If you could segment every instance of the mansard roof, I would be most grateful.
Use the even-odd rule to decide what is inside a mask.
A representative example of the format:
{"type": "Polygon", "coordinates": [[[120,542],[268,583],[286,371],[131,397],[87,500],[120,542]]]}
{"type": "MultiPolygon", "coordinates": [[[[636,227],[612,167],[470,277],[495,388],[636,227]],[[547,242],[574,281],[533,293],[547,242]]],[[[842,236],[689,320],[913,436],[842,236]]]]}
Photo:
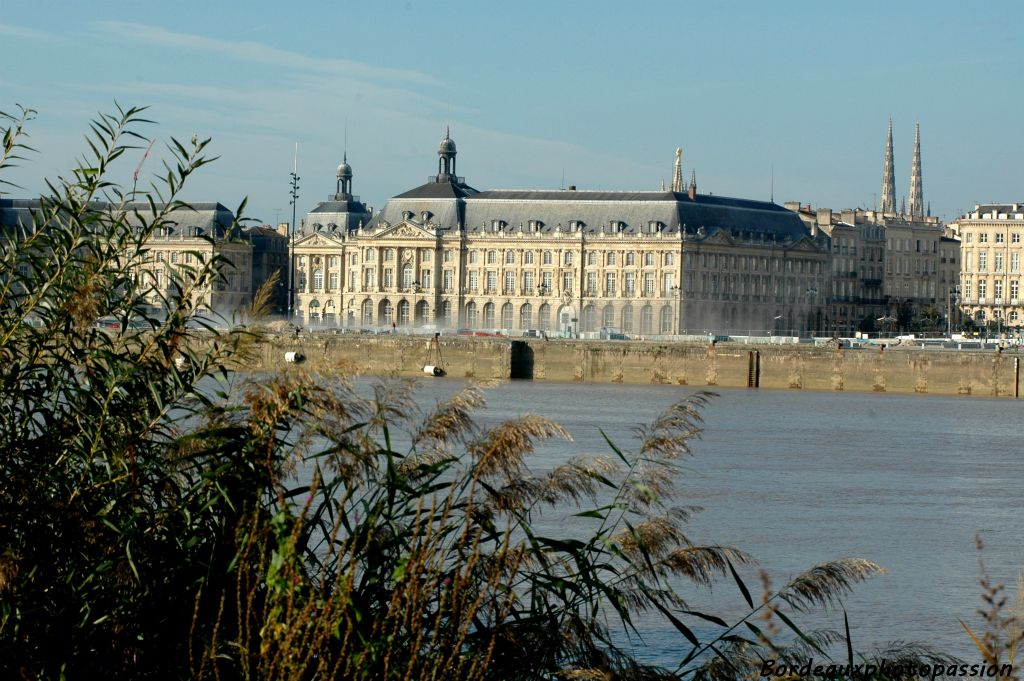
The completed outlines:
{"type": "MultiPolygon", "coordinates": [[[[174,209],[167,216],[166,221],[176,235],[188,236],[205,235],[223,238],[233,226],[235,219],[232,211],[218,202],[194,202],[174,209]]],[[[32,213],[40,211],[40,199],[0,199],[0,226],[13,227],[20,224],[27,228],[32,225],[32,213]]],[[[132,202],[124,205],[130,225],[140,222],[134,216],[135,211],[145,220],[153,213],[149,202],[132,202]]],[[[118,208],[117,204],[96,201],[90,204],[90,208],[96,211],[109,211],[118,208]]],[[[154,204],[157,211],[162,210],[166,204],[154,204]]]]}
{"type": "Polygon", "coordinates": [[[360,201],[358,197],[347,194],[334,194],[326,201],[320,202],[308,213],[298,231],[300,235],[319,231],[348,233],[370,222],[371,217],[365,204],[360,201]]]}
{"type": "Polygon", "coordinates": [[[688,232],[722,230],[727,233],[769,236],[773,240],[797,240],[809,234],[807,228],[795,213],[773,203],[708,195],[698,195],[693,200],[685,193],[653,192],[493,190],[478,193],[465,200],[465,230],[472,232],[493,231],[495,220],[514,230],[523,225],[525,229],[546,233],[560,229],[568,231],[574,226],[588,233],[601,232],[635,234],[654,232],[678,233],[682,229],[688,232]]]}

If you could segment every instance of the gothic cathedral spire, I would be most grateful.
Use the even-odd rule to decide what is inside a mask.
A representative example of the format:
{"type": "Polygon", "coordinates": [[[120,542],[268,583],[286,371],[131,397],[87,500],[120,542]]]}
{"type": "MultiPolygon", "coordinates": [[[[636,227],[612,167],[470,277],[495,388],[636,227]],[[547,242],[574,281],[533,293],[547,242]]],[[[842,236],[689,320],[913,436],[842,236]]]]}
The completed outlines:
{"type": "Polygon", "coordinates": [[[890,116],[889,123],[883,173],[881,196],[881,212],[884,214],[895,214],[896,210],[894,180],[894,162],[893,153],[892,120],[890,116]]]}
{"type": "Polygon", "coordinates": [[[920,127],[918,122],[915,126],[915,136],[909,194],[909,204],[908,208],[910,217],[919,219],[924,216],[924,210],[922,176],[920,144],[920,127]]]}
{"type": "Polygon", "coordinates": [[[681,147],[677,147],[671,189],[672,192],[680,193],[684,192],[682,173],[681,157],[682,153],[681,147]]]}

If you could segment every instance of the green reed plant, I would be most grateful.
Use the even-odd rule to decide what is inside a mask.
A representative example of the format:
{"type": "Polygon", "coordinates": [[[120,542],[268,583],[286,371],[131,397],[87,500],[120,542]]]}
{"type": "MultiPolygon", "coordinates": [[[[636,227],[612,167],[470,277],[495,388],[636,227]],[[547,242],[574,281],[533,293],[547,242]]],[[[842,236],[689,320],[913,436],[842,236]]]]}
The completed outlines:
{"type": "MultiPolygon", "coordinates": [[[[176,291],[167,296],[139,275],[151,237],[190,208],[177,198],[190,177],[209,162],[207,141],[169,142],[164,170],[143,193],[124,192],[106,179],[119,158],[144,143],[142,110],[122,109],[93,121],[86,154],[72,176],[51,183],[28,224],[0,239],[0,452],[0,674],[5,678],[403,679],[603,679],[756,678],[765,659],[799,660],[845,641],[853,661],[849,635],[802,631],[792,619],[811,607],[836,606],[854,584],[881,571],[870,561],[848,559],[814,567],[756,604],[737,569],[753,559],[732,547],[694,544],[685,531],[697,508],[676,505],[682,462],[699,433],[709,393],[690,394],[637,432],[634,447],[608,442],[607,456],[581,456],[542,474],[530,470],[529,457],[544,441],[569,435],[549,418],[527,414],[484,429],[474,415],[485,403],[481,387],[471,386],[421,415],[407,382],[382,383],[366,396],[341,378],[312,375],[298,367],[251,381],[231,374],[260,336],[251,328],[193,330],[193,294],[209,288],[230,264],[216,257],[175,272],[176,291]],[[639,661],[630,642],[642,639],[639,614],[661,617],[680,633],[680,662],[672,669],[639,661]],[[688,606],[687,593],[722,579],[731,580],[749,612],[733,623],[688,606]],[[541,531],[540,515],[572,511],[575,533],[541,531]],[[96,329],[97,318],[141,316],[146,328],[96,329]],[[142,302],[160,295],[167,317],[146,317],[142,302]]],[[[6,116],[1,172],[27,153],[23,130],[32,112],[6,116]]]]}

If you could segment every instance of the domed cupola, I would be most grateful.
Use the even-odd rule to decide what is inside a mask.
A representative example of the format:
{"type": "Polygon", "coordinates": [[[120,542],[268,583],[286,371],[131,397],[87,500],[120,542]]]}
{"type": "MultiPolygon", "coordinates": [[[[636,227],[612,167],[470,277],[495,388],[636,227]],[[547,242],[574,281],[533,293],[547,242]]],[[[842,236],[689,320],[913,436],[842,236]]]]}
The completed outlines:
{"type": "Polygon", "coordinates": [[[438,174],[438,182],[454,180],[456,175],[456,156],[457,152],[455,143],[450,137],[450,130],[446,127],[446,134],[444,139],[440,142],[438,150],[439,159],[438,174]]]}
{"type": "Polygon", "coordinates": [[[336,192],[339,197],[348,197],[351,193],[351,186],[353,175],[352,167],[347,162],[347,151],[343,158],[343,162],[337,168],[336,176],[337,178],[337,188],[336,192]]]}

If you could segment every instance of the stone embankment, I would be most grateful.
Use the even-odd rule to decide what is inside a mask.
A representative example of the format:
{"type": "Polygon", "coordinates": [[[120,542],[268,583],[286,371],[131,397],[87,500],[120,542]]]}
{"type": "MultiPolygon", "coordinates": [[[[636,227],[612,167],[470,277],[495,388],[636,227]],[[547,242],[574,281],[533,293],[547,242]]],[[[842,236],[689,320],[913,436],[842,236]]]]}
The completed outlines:
{"type": "MultiPolygon", "coordinates": [[[[556,340],[461,337],[452,336],[439,338],[440,362],[449,377],[481,379],[524,379],[540,381],[742,387],[757,379],[761,388],[831,391],[850,391],[1015,397],[1019,389],[1020,359],[1015,352],[934,350],[873,347],[854,349],[837,349],[799,345],[765,345],[556,340]]],[[[300,352],[310,367],[326,373],[334,371],[350,375],[422,377],[424,364],[438,364],[437,355],[431,353],[428,336],[301,335],[272,337],[259,346],[253,371],[269,371],[285,366],[285,352],[300,352]]]]}

